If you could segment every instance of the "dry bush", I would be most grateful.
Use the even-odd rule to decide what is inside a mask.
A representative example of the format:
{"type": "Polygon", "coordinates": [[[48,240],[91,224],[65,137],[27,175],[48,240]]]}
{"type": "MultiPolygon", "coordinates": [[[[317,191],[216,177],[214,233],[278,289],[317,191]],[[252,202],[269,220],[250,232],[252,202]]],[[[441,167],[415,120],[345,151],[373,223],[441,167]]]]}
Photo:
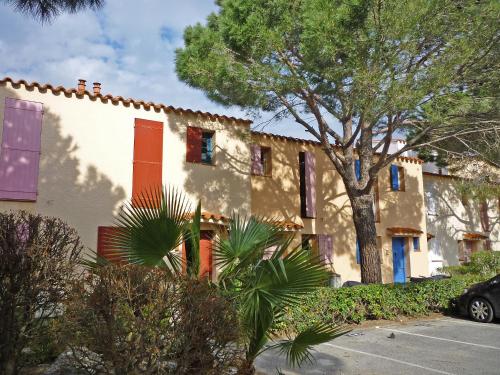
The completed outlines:
{"type": "Polygon", "coordinates": [[[19,369],[19,361],[21,350],[30,344],[50,318],[60,313],[61,304],[67,296],[66,288],[76,276],[75,272],[78,259],[83,247],[75,230],[71,228],[59,219],[46,217],[21,211],[21,212],[0,213],[0,374],[16,374],[19,369]]]}
{"type": "Polygon", "coordinates": [[[222,374],[238,365],[241,355],[237,346],[239,329],[235,310],[228,300],[219,295],[218,291],[205,280],[181,279],[172,280],[166,271],[130,265],[109,265],[89,271],[83,283],[75,283],[71,299],[68,304],[62,326],[62,335],[68,339],[69,346],[77,353],[83,347],[100,356],[77,355],[81,367],[98,368],[104,373],[111,374],[222,374]]]}

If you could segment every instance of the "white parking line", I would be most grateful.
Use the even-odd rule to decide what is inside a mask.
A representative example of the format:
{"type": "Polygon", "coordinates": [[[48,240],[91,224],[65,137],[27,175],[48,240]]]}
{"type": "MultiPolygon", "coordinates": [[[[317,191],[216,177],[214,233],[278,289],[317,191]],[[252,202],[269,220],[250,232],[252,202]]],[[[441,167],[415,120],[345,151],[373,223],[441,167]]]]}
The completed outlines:
{"type": "Polygon", "coordinates": [[[410,335],[422,337],[432,339],[444,341],[457,343],[467,345],[475,346],[489,349],[500,350],[500,347],[498,347],[487,345],[479,344],[468,342],[460,341],[456,340],[437,337],[414,333],[399,330],[395,329],[381,328],[377,328],[386,331],[393,332],[410,335]]]}
{"type": "Polygon", "coordinates": [[[408,366],[422,369],[430,372],[447,375],[453,375],[455,374],[444,371],[431,368],[408,362],[399,360],[393,358],[380,355],[353,349],[332,344],[326,342],[325,345],[342,350],[366,355],[385,360],[390,361],[408,366]]]}
{"type": "Polygon", "coordinates": [[[477,327],[482,328],[486,328],[490,329],[491,328],[496,329],[500,329],[500,325],[499,325],[492,323],[487,324],[485,323],[474,322],[470,321],[466,321],[459,319],[439,319],[439,321],[446,322],[450,322],[459,324],[463,324],[477,327]]]}

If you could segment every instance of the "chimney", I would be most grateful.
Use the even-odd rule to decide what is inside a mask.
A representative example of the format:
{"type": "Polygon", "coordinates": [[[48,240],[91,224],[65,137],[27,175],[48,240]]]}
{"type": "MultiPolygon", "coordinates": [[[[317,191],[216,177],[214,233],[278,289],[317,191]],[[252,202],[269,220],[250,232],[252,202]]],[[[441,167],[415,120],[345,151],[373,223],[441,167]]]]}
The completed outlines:
{"type": "Polygon", "coordinates": [[[79,94],[83,94],[85,92],[86,86],[86,80],[82,79],[80,79],[78,80],[77,93],[79,94]]]}
{"type": "Polygon", "coordinates": [[[94,82],[93,85],[93,89],[94,95],[99,95],[101,92],[101,83],[97,82],[94,82]]]}

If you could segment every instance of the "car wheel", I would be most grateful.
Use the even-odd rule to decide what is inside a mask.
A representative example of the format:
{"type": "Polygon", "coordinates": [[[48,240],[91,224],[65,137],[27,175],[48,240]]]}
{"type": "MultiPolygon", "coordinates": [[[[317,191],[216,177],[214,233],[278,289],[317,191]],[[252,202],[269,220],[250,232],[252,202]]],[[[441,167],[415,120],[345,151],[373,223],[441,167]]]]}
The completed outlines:
{"type": "Polygon", "coordinates": [[[474,320],[478,322],[484,323],[488,323],[492,321],[494,316],[493,309],[491,305],[486,299],[479,297],[474,297],[470,303],[469,308],[469,316],[474,320]]]}

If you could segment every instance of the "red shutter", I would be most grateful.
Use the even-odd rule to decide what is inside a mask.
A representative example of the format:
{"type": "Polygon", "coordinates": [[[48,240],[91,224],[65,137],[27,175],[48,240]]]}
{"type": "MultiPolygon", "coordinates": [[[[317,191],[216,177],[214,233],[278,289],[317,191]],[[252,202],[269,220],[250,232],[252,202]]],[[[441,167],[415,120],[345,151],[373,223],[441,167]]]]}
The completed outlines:
{"type": "Polygon", "coordinates": [[[202,134],[202,129],[195,127],[188,127],[187,130],[186,153],[186,161],[188,162],[201,163],[202,134]]]}
{"type": "Polygon", "coordinates": [[[305,152],[305,174],[306,196],[306,217],[314,218],[316,215],[316,177],[315,158],[313,153],[309,152],[305,152]]]}
{"type": "Polygon", "coordinates": [[[157,189],[160,189],[162,185],[162,165],[163,143],[163,123],[149,120],[137,119],[135,121],[134,148],[133,175],[132,198],[135,206],[143,207],[146,202],[141,202],[141,197],[145,194],[157,189]]]}
{"type": "Polygon", "coordinates": [[[97,252],[99,256],[108,260],[114,263],[120,264],[121,263],[125,263],[115,251],[113,246],[114,240],[114,236],[116,236],[119,230],[119,227],[111,227],[100,226],[98,229],[97,252]]]}
{"type": "Polygon", "coordinates": [[[36,201],[39,169],[43,107],[42,103],[6,98],[3,128],[2,143],[0,153],[0,199],[36,201]]]}

